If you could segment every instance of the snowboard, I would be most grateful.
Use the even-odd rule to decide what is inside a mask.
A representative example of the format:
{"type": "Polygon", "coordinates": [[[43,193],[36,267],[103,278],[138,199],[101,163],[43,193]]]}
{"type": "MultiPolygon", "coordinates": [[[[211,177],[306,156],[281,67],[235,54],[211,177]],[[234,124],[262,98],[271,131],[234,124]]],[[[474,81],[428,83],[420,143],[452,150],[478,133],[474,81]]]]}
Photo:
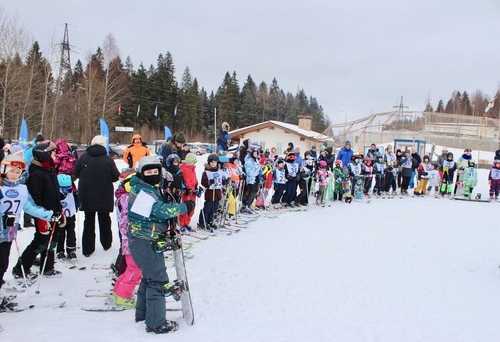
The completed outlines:
{"type": "Polygon", "coordinates": [[[488,199],[482,199],[470,198],[455,196],[450,197],[455,200],[459,200],[473,202],[483,202],[488,203],[492,200],[488,199]]]}
{"type": "MultiPolygon", "coordinates": [[[[194,313],[190,294],[185,263],[184,252],[183,248],[178,248],[173,251],[174,261],[174,266],[176,271],[177,279],[181,281],[185,284],[185,290],[180,294],[181,300],[183,317],[187,325],[194,325],[194,313]]],[[[181,242],[182,245],[182,239],[181,242]]]]}

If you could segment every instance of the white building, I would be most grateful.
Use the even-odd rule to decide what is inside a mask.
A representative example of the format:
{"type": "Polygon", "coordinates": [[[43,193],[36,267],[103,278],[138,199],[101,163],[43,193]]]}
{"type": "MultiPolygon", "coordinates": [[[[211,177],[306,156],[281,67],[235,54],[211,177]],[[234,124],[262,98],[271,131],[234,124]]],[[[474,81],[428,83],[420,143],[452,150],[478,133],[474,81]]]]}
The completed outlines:
{"type": "Polygon", "coordinates": [[[267,149],[271,150],[272,146],[276,148],[279,155],[286,149],[289,142],[292,142],[296,146],[300,146],[302,153],[315,145],[319,151],[321,145],[333,145],[333,139],[321,133],[311,131],[311,120],[309,116],[299,116],[299,126],[272,120],[234,130],[228,133],[232,136],[233,140],[241,142],[246,139],[250,139],[251,142],[256,142],[261,145],[263,150],[267,149]]]}

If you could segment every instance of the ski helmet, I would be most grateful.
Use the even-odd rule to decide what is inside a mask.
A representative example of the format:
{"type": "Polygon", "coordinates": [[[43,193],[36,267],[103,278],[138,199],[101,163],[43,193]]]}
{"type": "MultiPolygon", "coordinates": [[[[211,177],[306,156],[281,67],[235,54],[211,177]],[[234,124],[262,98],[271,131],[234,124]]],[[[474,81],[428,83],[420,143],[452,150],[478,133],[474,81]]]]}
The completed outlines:
{"type": "Polygon", "coordinates": [[[9,154],[11,155],[7,155],[2,161],[1,164],[3,165],[2,170],[2,174],[4,175],[8,172],[10,168],[17,168],[22,170],[20,171],[24,171],[27,169],[27,165],[23,157],[19,156],[21,155],[9,154]]]}
{"type": "Polygon", "coordinates": [[[428,155],[424,155],[423,160],[425,161],[427,158],[427,161],[430,161],[430,157],[428,155]]]}
{"type": "Polygon", "coordinates": [[[145,156],[140,159],[138,163],[137,170],[137,176],[145,182],[151,185],[159,184],[161,177],[162,170],[161,163],[155,158],[151,156],[145,156]],[[153,175],[144,175],[144,171],[152,170],[154,169],[158,170],[158,173],[153,175]]]}
{"type": "Polygon", "coordinates": [[[471,167],[475,167],[475,161],[472,159],[468,161],[468,166],[471,167]]]}
{"type": "Polygon", "coordinates": [[[220,155],[218,158],[218,161],[221,163],[225,163],[229,162],[229,160],[228,156],[224,155],[220,155]]]}
{"type": "Polygon", "coordinates": [[[287,157],[287,161],[294,161],[296,160],[296,156],[294,152],[288,152],[287,157]]]}
{"type": "Polygon", "coordinates": [[[451,158],[449,157],[453,158],[453,153],[452,152],[448,152],[446,156],[447,156],[447,159],[451,158]]]}
{"type": "Polygon", "coordinates": [[[360,155],[356,154],[354,154],[351,159],[354,161],[356,159],[360,159],[360,155]]]}
{"type": "Polygon", "coordinates": [[[326,168],[327,164],[326,161],[322,160],[318,162],[320,163],[319,164],[320,168],[326,168]]]}
{"type": "Polygon", "coordinates": [[[207,163],[209,163],[213,161],[218,161],[219,159],[219,157],[215,154],[210,154],[207,159],[207,163]]]}
{"type": "Polygon", "coordinates": [[[340,160],[335,160],[334,164],[335,166],[339,166],[342,167],[342,161],[340,160]]]}
{"type": "Polygon", "coordinates": [[[364,160],[364,163],[367,164],[371,164],[372,160],[370,157],[366,157],[364,160]]]}
{"type": "Polygon", "coordinates": [[[166,166],[171,167],[173,162],[177,161],[179,164],[181,160],[180,157],[176,154],[170,154],[167,158],[165,162],[166,166]]]}
{"type": "Polygon", "coordinates": [[[284,162],[283,158],[279,157],[276,162],[276,165],[283,164],[285,161],[284,162]]]}
{"type": "Polygon", "coordinates": [[[72,185],[72,181],[70,176],[65,174],[59,174],[57,177],[58,183],[60,187],[71,187],[72,185]]]}
{"type": "Polygon", "coordinates": [[[56,146],[53,142],[49,141],[45,142],[35,146],[33,149],[33,157],[36,161],[43,162],[48,162],[52,160],[51,153],[52,151],[56,150],[56,146]]]}

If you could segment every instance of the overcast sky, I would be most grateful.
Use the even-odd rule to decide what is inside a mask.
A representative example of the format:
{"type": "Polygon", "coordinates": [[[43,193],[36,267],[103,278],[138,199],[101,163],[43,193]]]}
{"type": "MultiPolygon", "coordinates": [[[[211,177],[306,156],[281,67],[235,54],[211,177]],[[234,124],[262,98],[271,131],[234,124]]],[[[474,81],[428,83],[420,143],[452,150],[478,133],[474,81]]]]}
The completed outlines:
{"type": "Polygon", "coordinates": [[[500,84],[500,0],[271,0],[201,0],[141,1],[3,0],[0,4],[8,13],[17,14],[19,20],[46,51],[52,38],[62,39],[64,24],[68,22],[70,43],[73,47],[72,63],[93,53],[109,32],[115,36],[123,59],[130,55],[136,69],[142,61],[146,67],[156,63],[159,53],[171,52],[179,82],[186,65],[205,89],[216,91],[226,72],[236,71],[241,88],[249,73],[257,84],[263,81],[270,84],[274,76],[284,91],[295,93],[298,88],[303,88],[308,96],[315,96],[332,122],[343,122],[380,112],[391,111],[404,95],[404,104],[411,110],[423,110],[428,98],[435,109],[439,99],[448,100],[454,90],[473,92],[480,89],[492,98],[500,84]]]}

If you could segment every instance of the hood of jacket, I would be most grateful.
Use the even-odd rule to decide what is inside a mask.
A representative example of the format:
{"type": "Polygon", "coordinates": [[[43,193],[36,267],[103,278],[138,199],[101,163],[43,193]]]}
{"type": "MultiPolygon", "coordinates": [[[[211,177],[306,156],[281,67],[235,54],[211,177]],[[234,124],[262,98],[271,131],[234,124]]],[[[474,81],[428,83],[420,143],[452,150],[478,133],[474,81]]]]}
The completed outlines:
{"type": "Polygon", "coordinates": [[[140,139],[141,142],[140,143],[141,145],[143,141],[141,135],[139,134],[134,134],[131,139],[131,144],[134,144],[134,140],[136,139],[140,139]]]}
{"type": "Polygon", "coordinates": [[[95,157],[107,154],[106,148],[104,146],[100,145],[92,145],[88,147],[87,146],[86,152],[90,155],[94,157],[95,157]]]}

